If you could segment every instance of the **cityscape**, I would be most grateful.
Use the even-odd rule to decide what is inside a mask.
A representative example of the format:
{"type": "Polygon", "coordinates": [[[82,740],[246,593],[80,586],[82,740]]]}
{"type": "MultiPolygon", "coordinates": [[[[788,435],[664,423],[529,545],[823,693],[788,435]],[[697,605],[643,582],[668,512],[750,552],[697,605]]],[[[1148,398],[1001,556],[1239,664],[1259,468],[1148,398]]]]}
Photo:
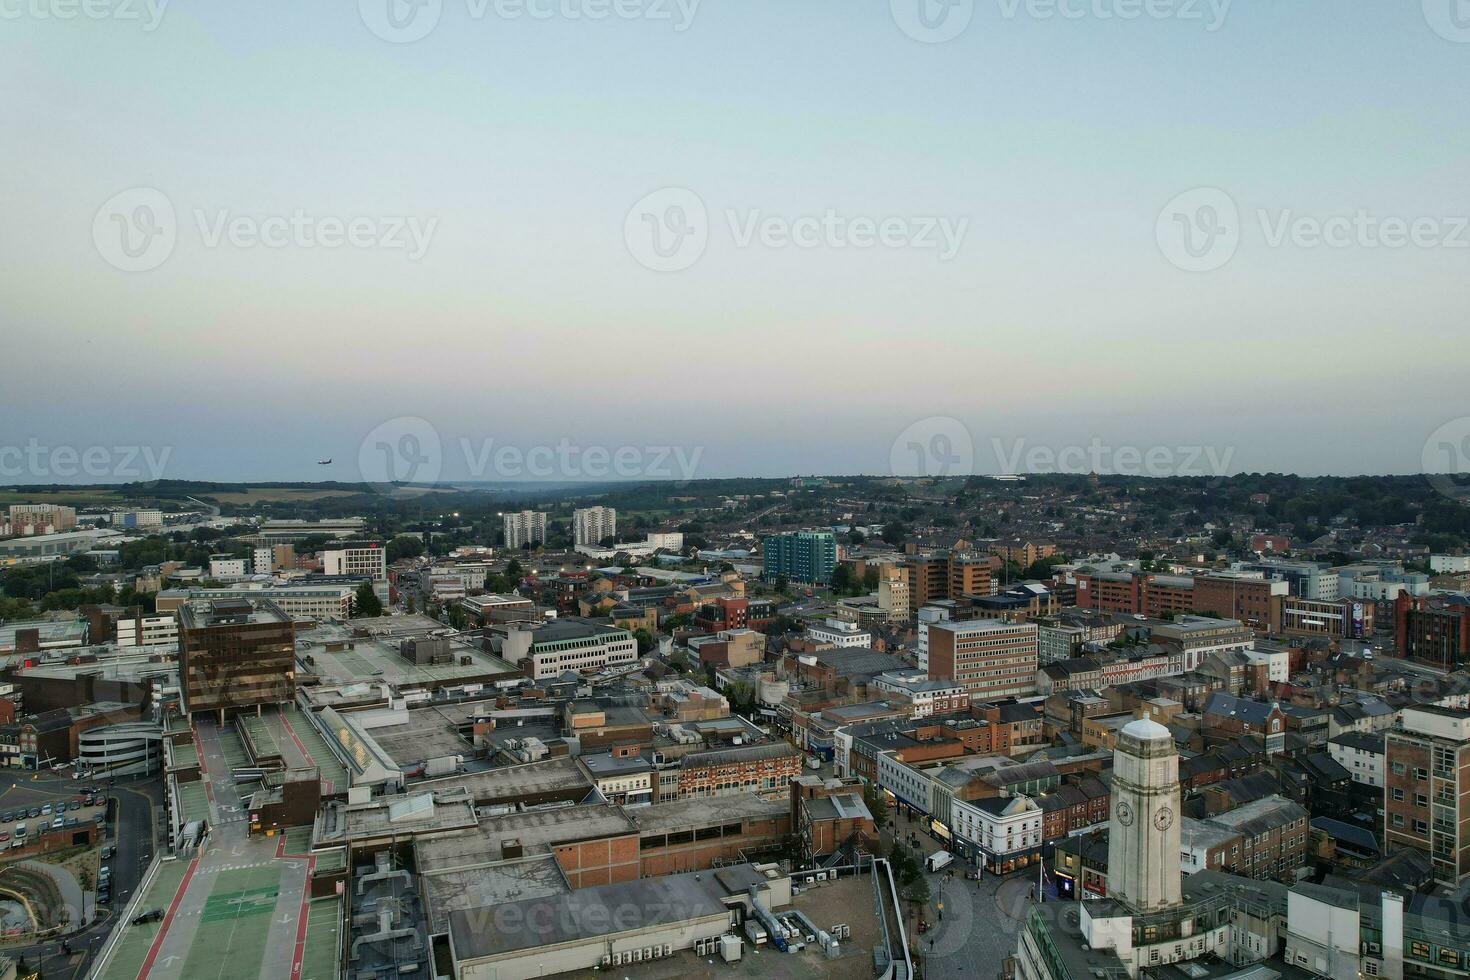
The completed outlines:
{"type": "Polygon", "coordinates": [[[6,174],[0,197],[0,980],[1470,980],[1470,336],[1467,314],[1470,0],[1248,4],[1219,0],[366,0],[341,4],[179,4],[166,0],[0,0],[6,174]]]}

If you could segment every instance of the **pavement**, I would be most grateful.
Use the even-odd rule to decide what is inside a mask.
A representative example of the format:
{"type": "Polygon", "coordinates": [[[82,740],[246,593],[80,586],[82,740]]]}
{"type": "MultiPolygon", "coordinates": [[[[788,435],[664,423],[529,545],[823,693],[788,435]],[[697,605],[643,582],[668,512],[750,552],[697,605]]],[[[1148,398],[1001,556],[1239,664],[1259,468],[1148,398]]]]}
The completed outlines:
{"type": "Polygon", "coordinates": [[[65,938],[72,952],[64,952],[60,941],[5,949],[7,956],[24,957],[28,965],[39,966],[45,977],[70,978],[83,976],[114,924],[113,908],[122,909],[136,887],[153,855],[157,829],[153,814],[163,788],[157,778],[119,777],[108,787],[104,779],[72,780],[69,775],[49,772],[0,773],[0,807],[28,805],[35,799],[74,798],[80,785],[102,785],[113,800],[113,820],[105,824],[104,842],[116,844],[117,854],[107,863],[112,867],[113,907],[102,906],[84,929],[65,938]]]}
{"type": "MultiPolygon", "coordinates": [[[[923,915],[932,927],[920,936],[917,931],[916,909],[913,903],[904,903],[909,912],[906,924],[910,937],[916,937],[922,975],[928,980],[991,980],[1000,976],[1005,958],[1014,955],[1025,917],[1036,896],[1036,871],[1034,867],[1005,877],[988,875],[977,881],[964,878],[968,865],[958,860],[938,873],[925,872],[931,896],[923,915]]],[[[906,840],[911,831],[918,834],[925,854],[939,849],[939,844],[924,833],[920,822],[897,816],[898,829],[906,840]]]]}
{"type": "Polygon", "coordinates": [[[335,975],[339,904],[335,899],[308,904],[311,858],[284,849],[285,837],[248,837],[248,813],[230,775],[230,760],[238,756],[234,730],[219,730],[211,720],[200,720],[196,726],[203,776],[210,805],[210,830],[197,853],[163,863],[137,910],[160,909],[165,913],[161,921],[136,925],[127,922],[99,976],[111,980],[327,980],[335,975]]]}

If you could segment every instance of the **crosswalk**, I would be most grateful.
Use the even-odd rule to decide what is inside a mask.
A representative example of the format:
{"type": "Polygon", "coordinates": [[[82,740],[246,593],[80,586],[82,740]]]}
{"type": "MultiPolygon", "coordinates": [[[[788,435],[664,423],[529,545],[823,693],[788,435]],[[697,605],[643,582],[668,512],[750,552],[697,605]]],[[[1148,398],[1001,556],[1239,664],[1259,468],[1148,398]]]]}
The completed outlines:
{"type": "Polygon", "coordinates": [[[210,866],[202,866],[196,869],[195,876],[230,871],[249,870],[273,866],[277,862],[273,859],[250,863],[231,864],[210,866]]]}

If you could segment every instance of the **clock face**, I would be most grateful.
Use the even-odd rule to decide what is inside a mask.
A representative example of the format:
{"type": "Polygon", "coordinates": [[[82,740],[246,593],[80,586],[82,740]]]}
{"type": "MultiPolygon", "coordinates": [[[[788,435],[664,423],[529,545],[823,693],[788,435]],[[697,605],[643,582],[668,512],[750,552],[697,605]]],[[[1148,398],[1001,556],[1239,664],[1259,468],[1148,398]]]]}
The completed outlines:
{"type": "Polygon", "coordinates": [[[1123,826],[1130,826],[1133,821],[1133,811],[1130,805],[1125,801],[1120,801],[1116,808],[1116,814],[1119,821],[1123,826]]]}
{"type": "Polygon", "coordinates": [[[1156,812],[1154,819],[1154,824],[1159,831],[1168,829],[1171,825],[1173,821],[1173,815],[1172,810],[1168,807],[1163,807],[1156,812]]]}

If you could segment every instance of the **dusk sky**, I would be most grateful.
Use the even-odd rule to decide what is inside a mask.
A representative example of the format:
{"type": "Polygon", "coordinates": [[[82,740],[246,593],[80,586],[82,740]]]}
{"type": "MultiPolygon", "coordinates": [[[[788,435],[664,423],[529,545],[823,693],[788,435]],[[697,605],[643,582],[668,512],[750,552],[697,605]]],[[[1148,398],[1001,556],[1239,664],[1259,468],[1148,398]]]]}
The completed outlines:
{"type": "Polygon", "coordinates": [[[889,472],[909,441],[955,455],[963,468],[998,473],[1030,451],[1095,446],[1167,449],[1173,470],[1197,446],[1230,470],[1342,474],[1419,472],[1430,433],[1468,414],[1470,215],[1470,29],[1451,17],[1454,0],[1377,4],[1306,0],[1285,4],[1120,0],[1046,2],[897,0],[541,0],[154,5],[92,0],[92,18],[61,0],[0,2],[0,121],[7,174],[0,184],[1,447],[32,447],[37,466],[0,467],[0,484],[91,482],[57,470],[55,447],[149,447],[171,479],[359,479],[376,442],[425,452],[421,418],[439,442],[431,473],[445,479],[589,476],[586,472],[510,473],[492,457],[499,446],[636,448],[643,476],[662,447],[678,448],[698,477],[889,472]]]}

